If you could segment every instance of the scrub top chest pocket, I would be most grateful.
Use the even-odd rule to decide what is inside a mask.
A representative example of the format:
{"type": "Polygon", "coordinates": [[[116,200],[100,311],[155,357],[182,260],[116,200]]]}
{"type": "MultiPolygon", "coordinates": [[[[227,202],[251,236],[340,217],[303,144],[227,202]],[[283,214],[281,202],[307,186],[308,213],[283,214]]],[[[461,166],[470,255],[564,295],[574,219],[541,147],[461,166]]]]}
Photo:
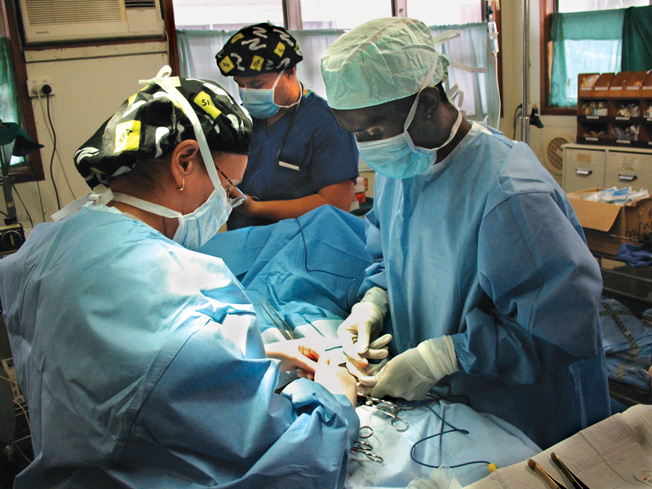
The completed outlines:
{"type": "Polygon", "coordinates": [[[272,171],[275,177],[272,179],[278,182],[275,191],[280,199],[288,199],[301,197],[313,194],[320,189],[314,188],[311,176],[311,164],[310,155],[312,154],[310,141],[292,141],[288,140],[282,148],[272,171]]]}

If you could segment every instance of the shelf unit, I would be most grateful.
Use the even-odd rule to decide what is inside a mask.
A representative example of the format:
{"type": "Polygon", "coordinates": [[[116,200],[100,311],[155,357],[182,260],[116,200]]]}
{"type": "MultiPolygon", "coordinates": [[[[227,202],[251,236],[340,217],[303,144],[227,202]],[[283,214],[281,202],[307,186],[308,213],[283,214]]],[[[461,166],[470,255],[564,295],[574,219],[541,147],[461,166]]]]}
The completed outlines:
{"type": "Polygon", "coordinates": [[[595,73],[578,75],[577,138],[577,143],[636,148],[652,148],[652,71],[641,71],[599,74],[595,73]]]}

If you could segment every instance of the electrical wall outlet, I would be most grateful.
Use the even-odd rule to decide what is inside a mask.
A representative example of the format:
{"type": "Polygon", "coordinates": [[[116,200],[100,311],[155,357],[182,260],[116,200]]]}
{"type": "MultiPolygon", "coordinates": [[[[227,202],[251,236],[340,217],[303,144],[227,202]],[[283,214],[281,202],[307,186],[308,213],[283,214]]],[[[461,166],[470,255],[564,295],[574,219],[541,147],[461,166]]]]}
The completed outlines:
{"type": "Polygon", "coordinates": [[[50,87],[49,95],[54,95],[55,91],[54,83],[52,79],[45,78],[43,79],[27,80],[28,93],[30,97],[39,97],[37,96],[45,97],[48,95],[43,91],[43,87],[47,85],[50,87]]]}

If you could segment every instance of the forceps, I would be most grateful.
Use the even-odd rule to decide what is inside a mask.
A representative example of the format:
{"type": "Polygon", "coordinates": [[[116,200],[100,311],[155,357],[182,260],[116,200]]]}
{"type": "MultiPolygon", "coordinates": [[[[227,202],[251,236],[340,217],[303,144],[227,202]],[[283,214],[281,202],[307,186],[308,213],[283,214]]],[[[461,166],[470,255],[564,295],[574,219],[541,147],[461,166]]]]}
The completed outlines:
{"type": "Polygon", "coordinates": [[[293,329],[280,315],[276,310],[272,308],[271,304],[267,301],[267,308],[264,303],[259,303],[261,308],[269,317],[285,339],[288,340],[297,339],[299,338],[296,334],[293,329]],[[277,319],[274,318],[274,314],[275,315],[277,319]]]}
{"type": "Polygon", "coordinates": [[[389,422],[390,426],[399,432],[405,432],[409,427],[408,421],[400,417],[399,414],[401,410],[400,406],[393,402],[365,395],[364,400],[365,405],[374,407],[384,414],[391,418],[389,422]]]}
{"type": "MultiPolygon", "coordinates": [[[[566,487],[558,480],[553,477],[547,472],[537,463],[533,459],[529,459],[527,463],[530,468],[536,473],[553,489],[566,489],[566,487]]],[[[571,481],[573,489],[591,489],[577,477],[561,460],[553,451],[551,457],[553,461],[570,481],[571,481]]]]}
{"type": "Polygon", "coordinates": [[[551,457],[553,461],[560,469],[564,474],[571,482],[574,489],[589,489],[589,487],[578,478],[561,460],[553,451],[551,457]]]}

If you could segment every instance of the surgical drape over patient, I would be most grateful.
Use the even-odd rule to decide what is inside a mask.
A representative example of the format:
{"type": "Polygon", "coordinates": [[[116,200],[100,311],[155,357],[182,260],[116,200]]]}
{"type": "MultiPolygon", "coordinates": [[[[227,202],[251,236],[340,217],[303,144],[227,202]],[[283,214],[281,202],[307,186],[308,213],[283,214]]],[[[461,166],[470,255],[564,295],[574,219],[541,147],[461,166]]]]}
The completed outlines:
{"type": "Polygon", "coordinates": [[[357,109],[381,104],[414,95],[422,88],[422,84],[434,65],[437,65],[426,86],[435,86],[447,78],[448,58],[436,50],[430,31],[424,23],[415,19],[405,18],[384,18],[370,21],[344,34],[329,47],[321,59],[321,69],[326,88],[328,102],[330,107],[340,110],[357,109]]]}
{"type": "MultiPolygon", "coordinates": [[[[101,183],[108,184],[112,178],[132,170],[137,163],[154,159],[164,156],[184,140],[196,138],[192,123],[181,107],[172,101],[166,91],[156,84],[150,84],[126,100],[112,117],[108,119],[88,141],[78,149],[74,156],[75,166],[91,188],[101,183]]],[[[211,150],[242,154],[247,154],[251,143],[252,121],[248,113],[236,103],[228,93],[213,81],[178,78],[177,90],[186,98],[196,114],[211,150]]]]}

